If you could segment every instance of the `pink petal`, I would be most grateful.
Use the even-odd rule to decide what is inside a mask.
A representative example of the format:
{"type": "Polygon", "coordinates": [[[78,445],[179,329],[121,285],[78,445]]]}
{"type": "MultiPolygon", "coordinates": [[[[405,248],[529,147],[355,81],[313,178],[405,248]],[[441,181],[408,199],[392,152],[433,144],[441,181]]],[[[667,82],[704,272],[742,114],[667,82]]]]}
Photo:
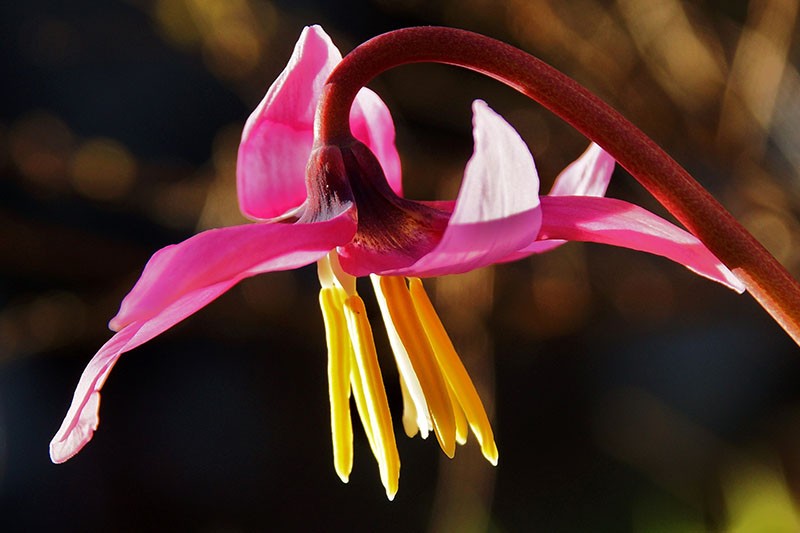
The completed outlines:
{"type": "MultiPolygon", "coordinates": [[[[614,170],[615,160],[597,144],[591,143],[585,152],[558,175],[548,196],[592,196],[601,197],[605,194],[614,170]]],[[[552,239],[548,240],[539,240],[526,246],[523,251],[504,258],[503,262],[515,261],[532,254],[538,254],[550,251],[566,243],[565,240],[552,239]]]]}
{"type": "MultiPolygon", "coordinates": [[[[602,243],[647,252],[665,257],[683,265],[700,275],[718,282],[741,293],[745,288],[741,281],[726,267],[694,236],[660,217],[637,206],[617,199],[577,196],[547,197],[542,197],[542,209],[543,213],[540,240],[556,239],[602,243]]],[[[526,252],[535,254],[537,242],[530,247],[522,250],[514,258],[519,258],[526,252]]]]}
{"type": "Polygon", "coordinates": [[[110,322],[111,329],[117,331],[134,322],[150,319],[185,295],[234,278],[240,279],[264,272],[293,269],[313,262],[332,249],[349,241],[355,232],[355,215],[352,209],[330,220],[308,224],[258,223],[209,230],[196,235],[181,243],[163,248],[152,256],[135,286],[122,302],[119,312],[110,322]]]}
{"type": "Polygon", "coordinates": [[[548,196],[604,196],[614,170],[615,160],[597,144],[591,143],[585,152],[577,159],[563,170],[554,183],[548,196]]]}
{"type": "Polygon", "coordinates": [[[341,55],[321,28],[315,26],[304,28],[287,66],[271,86],[263,99],[247,120],[243,130],[237,165],[237,185],[240,207],[245,216],[263,219],[279,216],[302,203],[305,198],[305,166],[310,153],[313,139],[313,123],[317,102],[327,76],[341,59],[341,55]]]}
{"type": "Polygon", "coordinates": [[[561,239],[547,239],[545,240],[538,240],[531,243],[519,250],[503,258],[497,262],[502,263],[511,262],[526,258],[531,255],[545,253],[553,250],[567,243],[568,241],[561,239]]]}
{"type": "Polygon", "coordinates": [[[379,161],[389,184],[392,189],[398,196],[402,196],[402,183],[400,158],[395,143],[395,127],[389,109],[379,96],[369,89],[362,89],[358,95],[351,110],[350,119],[351,127],[354,137],[368,146],[379,161]]]}
{"type": "Polygon", "coordinates": [[[98,424],[99,391],[113,366],[120,356],[155,337],[208,304],[242,279],[260,273],[300,267],[319,259],[337,245],[350,239],[356,230],[353,213],[348,211],[332,220],[313,224],[255,224],[207,231],[179,244],[162,249],[151,258],[137,284],[124,300],[119,314],[112,321],[113,327],[120,329],[97,353],[83,372],[64,422],[51,442],[50,451],[52,460],[57,463],[65,461],[78,452],[91,438],[98,424]]]}
{"type": "Polygon", "coordinates": [[[81,376],[68,412],[58,431],[50,443],[50,456],[53,463],[62,463],[74,456],[92,437],[99,423],[100,390],[112,368],[122,354],[133,349],[160,334],[207,304],[226,291],[240,279],[233,279],[194,292],[178,299],[152,319],[131,323],[112,337],[97,353],[88,364],[81,376]]]}
{"type": "Polygon", "coordinates": [[[477,101],[473,104],[475,151],[465,170],[465,176],[451,217],[441,240],[434,249],[411,266],[394,273],[428,276],[464,272],[494,263],[535,240],[541,223],[541,212],[538,194],[539,180],[533,159],[524,142],[510,125],[483,102],[477,101]]]}
{"type": "MultiPolygon", "coordinates": [[[[341,60],[341,54],[320,26],[304,28],[287,66],[272,85],[245,124],[239,149],[237,168],[237,185],[240,207],[245,215],[258,221],[278,217],[299,206],[306,198],[305,171],[313,143],[313,124],[317,104],[328,75],[341,60]]],[[[399,157],[394,146],[394,127],[387,108],[377,96],[367,89],[361,89],[351,112],[351,125],[357,138],[369,146],[376,153],[392,183],[398,184],[400,180],[399,157]]]]}

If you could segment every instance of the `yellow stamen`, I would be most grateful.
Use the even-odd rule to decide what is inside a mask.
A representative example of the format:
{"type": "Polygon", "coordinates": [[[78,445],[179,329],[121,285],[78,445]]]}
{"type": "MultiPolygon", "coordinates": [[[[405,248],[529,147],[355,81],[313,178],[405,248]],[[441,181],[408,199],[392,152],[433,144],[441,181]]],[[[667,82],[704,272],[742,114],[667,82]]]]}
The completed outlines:
{"type": "Polygon", "coordinates": [[[392,321],[402,342],[405,347],[428,404],[436,435],[442,449],[448,457],[453,457],[455,452],[455,438],[456,432],[454,411],[447,393],[446,384],[440,370],[431,346],[413,304],[405,279],[401,277],[380,277],[380,287],[386,299],[392,321]]]}
{"type": "Polygon", "coordinates": [[[404,428],[408,436],[413,437],[418,431],[424,440],[428,437],[429,431],[433,431],[433,425],[428,404],[406,348],[398,334],[390,312],[386,297],[381,287],[381,277],[374,274],[370,276],[394,357],[398,370],[404,403],[403,420],[404,428]],[[413,415],[414,420],[410,419],[413,415]]]}
{"type": "Polygon", "coordinates": [[[460,445],[464,445],[467,440],[469,428],[467,420],[463,410],[453,392],[451,386],[447,382],[447,392],[453,407],[456,426],[456,442],[460,445]]]}
{"type": "Polygon", "coordinates": [[[369,416],[369,410],[367,406],[367,401],[363,389],[364,380],[360,373],[354,352],[351,349],[350,380],[352,393],[356,403],[357,411],[370,446],[372,453],[380,465],[380,460],[377,448],[376,448],[372,433],[372,422],[369,416]]]}
{"type": "MultiPolygon", "coordinates": [[[[419,279],[409,279],[410,287],[402,277],[384,277],[372,275],[372,280],[398,367],[404,405],[403,422],[405,431],[410,437],[420,432],[424,438],[432,428],[441,447],[449,457],[453,457],[456,444],[465,444],[470,428],[476,436],[485,457],[495,465],[497,461],[497,450],[488,418],[472,383],[427,296],[419,279]]],[[[363,302],[356,292],[356,278],[342,270],[336,252],[332,252],[318,262],[321,290],[320,301],[326,332],[334,466],[340,478],[347,483],[353,464],[353,432],[349,401],[352,394],[372,452],[378,462],[381,479],[389,499],[393,499],[398,489],[400,463],[386,394],[375,350],[374,340],[363,302]]]]}
{"type": "Polygon", "coordinates": [[[373,337],[363,302],[359,296],[354,294],[348,297],[344,303],[345,316],[363,388],[364,402],[367,408],[373,444],[373,450],[379,463],[381,478],[388,498],[392,501],[398,489],[400,463],[397,449],[386,395],[380,370],[378,366],[373,337]]]}
{"type": "Polygon", "coordinates": [[[413,438],[418,433],[419,429],[417,421],[417,411],[409,392],[405,380],[401,373],[399,379],[403,402],[403,409],[402,422],[405,432],[408,437],[413,438]]]}
{"type": "Polygon", "coordinates": [[[490,425],[484,407],[468,374],[457,354],[449,337],[446,332],[425,291],[421,281],[417,278],[411,278],[409,290],[415,307],[430,342],[433,347],[436,359],[455,397],[462,408],[471,428],[479,443],[484,456],[493,466],[497,464],[498,452],[490,425]]]}
{"type": "Polygon", "coordinates": [[[352,428],[349,404],[350,390],[350,375],[351,345],[343,310],[343,290],[334,287],[321,289],[320,301],[326,333],[328,352],[328,367],[329,395],[331,410],[331,426],[333,446],[334,466],[337,474],[344,483],[348,482],[353,463],[352,428]]]}

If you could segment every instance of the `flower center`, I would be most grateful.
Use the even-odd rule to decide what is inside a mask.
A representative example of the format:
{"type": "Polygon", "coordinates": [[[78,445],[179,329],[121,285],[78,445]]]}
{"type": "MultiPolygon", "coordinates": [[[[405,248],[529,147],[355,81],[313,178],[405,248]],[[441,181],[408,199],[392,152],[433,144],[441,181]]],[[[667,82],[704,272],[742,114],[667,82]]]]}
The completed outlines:
{"type": "Polygon", "coordinates": [[[407,266],[432,249],[440,241],[450,214],[420,202],[404,199],[393,192],[378,161],[365,144],[353,139],[336,144],[318,147],[312,153],[307,170],[307,200],[301,222],[314,222],[331,218],[352,204],[356,206],[358,224],[355,236],[342,252],[344,256],[357,258],[364,272],[372,272],[407,266]]]}
{"type": "MultiPolygon", "coordinates": [[[[418,278],[388,277],[372,275],[371,279],[398,368],[404,404],[403,423],[406,434],[412,438],[418,431],[424,439],[432,430],[446,455],[453,458],[456,443],[465,444],[469,427],[472,431],[486,459],[493,464],[497,463],[498,453],[487,415],[473,384],[418,278]]],[[[317,263],[321,285],[320,300],[326,332],[331,422],[335,471],[344,482],[348,481],[353,459],[350,396],[353,396],[367,438],[378,463],[382,482],[390,500],[397,491],[400,465],[386,394],[378,362],[372,333],[363,302],[356,292],[355,278],[340,269],[337,252],[333,251],[317,263]]]]}

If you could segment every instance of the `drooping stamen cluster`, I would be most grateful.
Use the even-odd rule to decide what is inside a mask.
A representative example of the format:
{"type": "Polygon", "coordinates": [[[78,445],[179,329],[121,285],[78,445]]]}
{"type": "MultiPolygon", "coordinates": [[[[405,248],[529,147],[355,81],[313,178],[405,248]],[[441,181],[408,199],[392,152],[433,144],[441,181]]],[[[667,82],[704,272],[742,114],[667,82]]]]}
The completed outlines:
{"type": "MultiPolygon", "coordinates": [[[[411,437],[419,431],[424,439],[432,429],[444,453],[453,458],[456,443],[465,444],[469,427],[477,438],[484,456],[493,464],[497,463],[498,453],[485,409],[471,381],[418,278],[371,275],[372,281],[398,368],[404,404],[403,423],[406,434],[411,437]]],[[[340,269],[337,252],[333,251],[317,263],[321,286],[320,300],[326,331],[334,465],[337,473],[344,482],[348,481],[353,461],[353,438],[349,399],[352,394],[369,443],[379,465],[380,474],[389,499],[397,493],[400,464],[386,394],[377,360],[375,345],[363,302],[356,292],[355,278],[340,269]]]]}

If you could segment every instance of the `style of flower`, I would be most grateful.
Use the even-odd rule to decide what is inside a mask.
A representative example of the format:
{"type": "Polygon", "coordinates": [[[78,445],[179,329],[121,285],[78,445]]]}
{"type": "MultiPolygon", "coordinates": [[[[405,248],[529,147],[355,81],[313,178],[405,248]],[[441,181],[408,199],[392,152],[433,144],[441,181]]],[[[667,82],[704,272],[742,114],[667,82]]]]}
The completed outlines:
{"type": "Polygon", "coordinates": [[[100,349],[83,372],[66,418],[49,446],[52,460],[59,464],[76,454],[91,438],[98,424],[99,392],[119,356],[152,339],[214,300],[241,280],[262,273],[299,268],[317,262],[321,286],[320,301],[326,330],[334,467],[341,479],[347,482],[353,459],[350,399],[352,395],[390,500],[397,491],[400,465],[388,404],[364,304],[356,290],[356,277],[370,276],[398,367],[404,403],[403,425],[408,436],[433,432],[443,450],[450,458],[471,429],[485,457],[495,465],[499,456],[488,418],[476,391],[418,278],[463,272],[549,250],[569,240],[611,244],[661,255],[740,292],[743,285],[695,237],[636,205],[604,197],[615,161],[595,144],[559,175],[549,195],[539,198],[539,180],[530,151],[514,129],[480,100],[473,105],[475,147],[456,201],[416,202],[402,197],[399,156],[394,145],[394,127],[388,109],[374,92],[362,88],[352,108],[350,122],[355,139],[339,139],[335,145],[317,145],[314,140],[315,111],[326,79],[342,56],[319,26],[305,28],[287,66],[245,124],[238,156],[237,183],[241,211],[255,223],[209,230],[155,253],[109,325],[117,333],[100,349]]]}

